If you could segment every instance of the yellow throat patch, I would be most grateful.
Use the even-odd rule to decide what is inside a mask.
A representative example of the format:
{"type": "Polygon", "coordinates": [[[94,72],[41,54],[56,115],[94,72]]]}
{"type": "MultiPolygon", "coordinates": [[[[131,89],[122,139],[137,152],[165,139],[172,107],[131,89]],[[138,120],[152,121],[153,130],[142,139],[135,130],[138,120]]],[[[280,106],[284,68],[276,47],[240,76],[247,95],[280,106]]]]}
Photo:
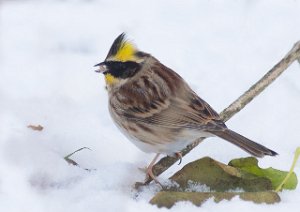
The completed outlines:
{"type": "Polygon", "coordinates": [[[137,50],[134,44],[129,42],[130,41],[123,41],[115,56],[114,55],[114,59],[122,62],[129,61],[135,61],[136,59],[135,54],[137,50]]]}
{"type": "Polygon", "coordinates": [[[111,85],[117,83],[119,80],[112,75],[110,74],[105,74],[105,80],[107,85],[111,85]]]}

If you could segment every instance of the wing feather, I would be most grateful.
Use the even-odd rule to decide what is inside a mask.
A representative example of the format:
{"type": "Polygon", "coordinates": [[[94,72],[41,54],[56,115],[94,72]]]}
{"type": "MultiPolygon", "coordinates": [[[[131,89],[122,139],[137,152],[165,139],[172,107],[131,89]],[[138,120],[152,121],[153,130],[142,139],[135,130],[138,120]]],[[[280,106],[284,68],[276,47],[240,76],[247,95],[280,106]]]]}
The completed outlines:
{"type": "Polygon", "coordinates": [[[133,121],[137,123],[155,125],[164,128],[190,128],[204,130],[210,130],[225,126],[225,125],[220,119],[218,113],[214,110],[203,100],[195,94],[180,76],[170,69],[159,63],[159,67],[154,66],[150,71],[146,72],[137,79],[131,83],[128,83],[120,89],[113,99],[117,98],[119,104],[115,108],[121,116],[125,117],[129,121],[133,121]],[[149,77],[150,74],[152,78],[149,77]]]}

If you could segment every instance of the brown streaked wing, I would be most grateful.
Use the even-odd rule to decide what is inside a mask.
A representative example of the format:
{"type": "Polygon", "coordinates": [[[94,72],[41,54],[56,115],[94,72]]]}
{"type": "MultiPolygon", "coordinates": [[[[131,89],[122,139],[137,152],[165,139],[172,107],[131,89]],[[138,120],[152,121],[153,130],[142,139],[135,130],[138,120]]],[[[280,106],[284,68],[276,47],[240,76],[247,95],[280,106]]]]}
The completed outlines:
{"type": "Polygon", "coordinates": [[[138,81],[125,85],[119,91],[120,98],[119,96],[120,105],[124,106],[121,116],[125,117],[129,121],[151,124],[164,128],[190,128],[204,130],[210,130],[225,126],[221,120],[217,112],[212,109],[206,102],[196,95],[179,75],[170,69],[159,63],[151,67],[153,80],[146,75],[139,76],[138,81]],[[126,106],[122,103],[127,103],[126,106]]]}

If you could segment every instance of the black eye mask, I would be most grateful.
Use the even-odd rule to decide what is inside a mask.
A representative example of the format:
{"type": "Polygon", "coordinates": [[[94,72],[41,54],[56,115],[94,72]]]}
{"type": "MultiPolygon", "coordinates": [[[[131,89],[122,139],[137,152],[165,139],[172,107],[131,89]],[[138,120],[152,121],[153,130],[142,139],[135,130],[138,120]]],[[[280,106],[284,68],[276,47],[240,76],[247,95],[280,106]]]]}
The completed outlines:
{"type": "Polygon", "coordinates": [[[108,73],[117,78],[119,78],[126,79],[126,78],[134,76],[141,68],[141,65],[138,63],[131,61],[124,62],[112,61],[106,61],[105,64],[107,68],[107,71],[104,71],[103,74],[108,74],[108,73]]]}

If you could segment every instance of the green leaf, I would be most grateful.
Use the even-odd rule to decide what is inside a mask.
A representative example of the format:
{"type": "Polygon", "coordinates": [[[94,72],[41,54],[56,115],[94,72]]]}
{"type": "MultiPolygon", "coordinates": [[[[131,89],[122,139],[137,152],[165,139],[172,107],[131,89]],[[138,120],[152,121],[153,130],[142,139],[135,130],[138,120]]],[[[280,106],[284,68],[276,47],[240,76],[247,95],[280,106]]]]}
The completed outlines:
{"type": "MultiPolygon", "coordinates": [[[[246,157],[248,158],[243,158],[231,160],[228,165],[238,168],[242,170],[260,177],[264,177],[269,179],[271,181],[273,189],[275,190],[282,182],[288,174],[289,172],[278,170],[270,167],[265,169],[259,167],[258,165],[258,161],[256,158],[252,157],[246,157]]],[[[283,189],[287,189],[291,190],[296,188],[298,182],[296,174],[292,171],[290,175],[282,187],[283,189]]]]}

